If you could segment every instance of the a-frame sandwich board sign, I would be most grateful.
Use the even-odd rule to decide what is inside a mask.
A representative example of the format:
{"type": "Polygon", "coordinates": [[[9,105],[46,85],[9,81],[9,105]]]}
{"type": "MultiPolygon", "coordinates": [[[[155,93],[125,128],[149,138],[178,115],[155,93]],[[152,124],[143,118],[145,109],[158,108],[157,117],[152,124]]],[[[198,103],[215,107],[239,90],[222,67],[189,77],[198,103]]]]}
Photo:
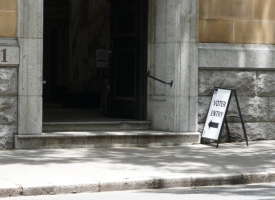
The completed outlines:
{"type": "Polygon", "coordinates": [[[241,139],[246,141],[247,147],[248,145],[248,141],[246,132],[241,112],[237,96],[236,91],[235,89],[228,89],[215,87],[213,93],[212,99],[208,110],[208,114],[205,123],[204,128],[202,132],[202,138],[206,138],[208,139],[217,141],[217,146],[215,147],[218,147],[224,123],[226,124],[226,128],[229,140],[229,142],[231,142],[231,138],[237,138],[241,139]],[[235,117],[240,118],[244,134],[244,138],[239,138],[240,137],[233,136],[230,134],[229,127],[227,121],[227,117],[235,117]],[[230,103],[232,96],[233,92],[234,94],[238,110],[238,114],[228,115],[227,114],[230,103]]]}

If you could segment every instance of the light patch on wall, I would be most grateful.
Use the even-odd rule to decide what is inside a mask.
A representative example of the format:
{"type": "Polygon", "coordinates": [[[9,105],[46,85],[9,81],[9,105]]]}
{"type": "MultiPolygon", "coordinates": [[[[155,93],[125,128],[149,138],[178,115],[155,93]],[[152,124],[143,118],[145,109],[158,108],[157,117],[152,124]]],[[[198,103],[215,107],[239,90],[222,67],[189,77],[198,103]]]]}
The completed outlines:
{"type": "Polygon", "coordinates": [[[15,12],[10,12],[0,11],[0,37],[16,37],[17,35],[17,13],[15,12]]]}
{"type": "Polygon", "coordinates": [[[0,10],[3,11],[12,11],[17,12],[17,0],[0,0],[0,10]]]}
{"type": "Polygon", "coordinates": [[[199,41],[206,43],[227,43],[250,44],[275,44],[275,0],[207,0],[200,0],[200,28],[199,35],[200,33],[199,41]],[[230,21],[233,22],[233,26],[228,26],[224,29],[221,29],[221,22],[214,24],[212,22],[216,20],[230,21]],[[233,35],[233,40],[225,39],[224,40],[225,32],[227,36],[233,35]]]}

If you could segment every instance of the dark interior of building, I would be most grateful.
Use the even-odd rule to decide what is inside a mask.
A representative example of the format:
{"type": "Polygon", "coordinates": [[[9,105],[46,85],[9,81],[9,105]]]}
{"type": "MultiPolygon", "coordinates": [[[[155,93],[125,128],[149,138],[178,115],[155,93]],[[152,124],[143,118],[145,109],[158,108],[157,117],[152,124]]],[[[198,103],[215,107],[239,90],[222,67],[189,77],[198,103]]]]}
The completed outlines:
{"type": "Polygon", "coordinates": [[[134,119],[145,119],[146,103],[146,78],[144,75],[146,68],[146,23],[146,16],[144,10],[147,9],[146,1],[131,0],[44,0],[44,46],[43,69],[43,78],[46,83],[43,86],[43,121],[52,121],[105,120],[113,118],[134,119]],[[96,52],[100,52],[109,58],[102,64],[96,52]]]}

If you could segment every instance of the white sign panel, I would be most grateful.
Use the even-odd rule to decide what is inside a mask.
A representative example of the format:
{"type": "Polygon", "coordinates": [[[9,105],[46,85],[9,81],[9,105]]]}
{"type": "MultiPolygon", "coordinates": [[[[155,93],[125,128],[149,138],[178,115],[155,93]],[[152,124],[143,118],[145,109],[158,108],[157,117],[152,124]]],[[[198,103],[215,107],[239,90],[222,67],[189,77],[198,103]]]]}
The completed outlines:
{"type": "Polygon", "coordinates": [[[215,88],[210,106],[207,117],[204,127],[202,137],[215,140],[218,140],[221,129],[225,115],[231,93],[231,90],[215,88]]]}
{"type": "Polygon", "coordinates": [[[96,52],[96,67],[99,68],[108,68],[108,63],[109,51],[104,49],[97,49],[96,52]]]}

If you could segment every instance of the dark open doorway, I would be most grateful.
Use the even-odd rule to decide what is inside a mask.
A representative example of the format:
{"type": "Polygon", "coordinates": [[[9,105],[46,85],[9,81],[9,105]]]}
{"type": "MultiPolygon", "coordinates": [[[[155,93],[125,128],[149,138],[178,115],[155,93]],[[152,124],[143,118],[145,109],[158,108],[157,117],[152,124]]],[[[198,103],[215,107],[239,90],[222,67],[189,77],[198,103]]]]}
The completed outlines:
{"type": "Polygon", "coordinates": [[[43,117],[44,121],[67,121],[92,120],[112,118],[135,119],[142,120],[146,118],[146,80],[144,75],[146,70],[147,8],[147,0],[44,0],[44,59],[43,78],[47,83],[43,86],[43,117]],[[96,49],[102,49],[110,51],[108,68],[98,68],[96,62],[96,49]]]}

